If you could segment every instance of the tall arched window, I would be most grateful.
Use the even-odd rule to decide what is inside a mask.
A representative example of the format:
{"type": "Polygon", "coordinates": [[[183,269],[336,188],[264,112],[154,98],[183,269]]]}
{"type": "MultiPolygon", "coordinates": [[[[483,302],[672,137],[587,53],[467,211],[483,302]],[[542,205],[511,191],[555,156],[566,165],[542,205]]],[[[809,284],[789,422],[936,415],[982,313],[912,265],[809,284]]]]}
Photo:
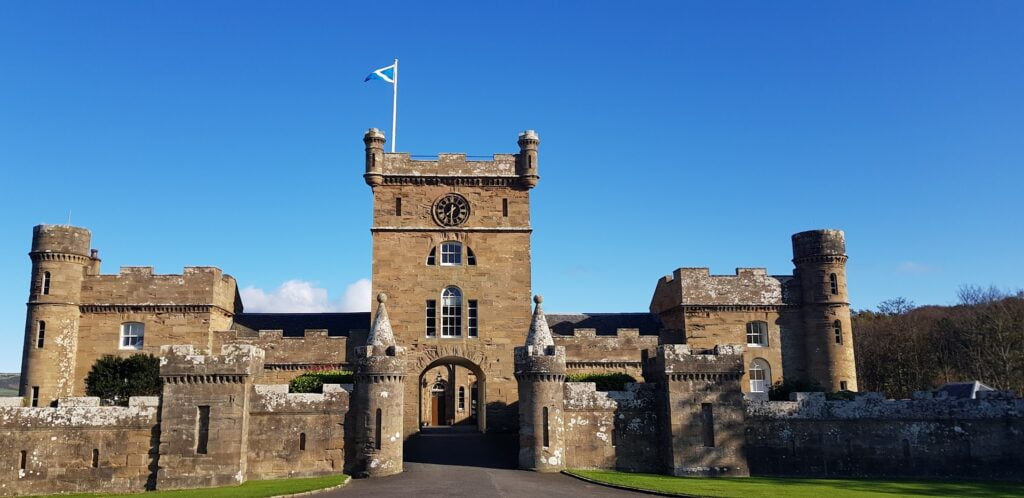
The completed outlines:
{"type": "Polygon", "coordinates": [[[441,324],[441,337],[453,337],[461,335],[462,317],[462,292],[456,287],[447,287],[442,291],[441,308],[442,317],[441,324]]]}
{"type": "Polygon", "coordinates": [[[306,449],[306,435],[303,431],[303,433],[300,433],[299,440],[299,450],[301,451],[305,451],[306,449]]]}
{"type": "Polygon", "coordinates": [[[747,323],[746,328],[746,336],[748,346],[764,347],[768,346],[768,330],[767,323],[763,321],[752,321],[747,323]]]}
{"type": "Polygon", "coordinates": [[[834,335],[835,343],[840,345],[843,344],[842,331],[842,324],[840,320],[835,320],[833,323],[834,335]]]}
{"type": "Polygon", "coordinates": [[[462,244],[458,242],[450,241],[441,244],[441,260],[440,264],[443,266],[457,266],[461,265],[462,255],[462,244]]]}
{"type": "Polygon", "coordinates": [[[767,362],[762,359],[754,359],[751,363],[749,369],[750,392],[755,393],[766,393],[770,384],[770,368],[767,362]]]}
{"type": "Polygon", "coordinates": [[[51,274],[49,271],[45,271],[42,276],[41,287],[41,294],[46,295],[50,294],[51,274]]]}
{"type": "Polygon", "coordinates": [[[46,322],[41,320],[37,324],[37,339],[36,348],[42,348],[44,347],[46,327],[46,322]]]}
{"type": "Polygon", "coordinates": [[[836,273],[831,273],[829,277],[831,294],[836,295],[838,294],[838,281],[836,273]]]}

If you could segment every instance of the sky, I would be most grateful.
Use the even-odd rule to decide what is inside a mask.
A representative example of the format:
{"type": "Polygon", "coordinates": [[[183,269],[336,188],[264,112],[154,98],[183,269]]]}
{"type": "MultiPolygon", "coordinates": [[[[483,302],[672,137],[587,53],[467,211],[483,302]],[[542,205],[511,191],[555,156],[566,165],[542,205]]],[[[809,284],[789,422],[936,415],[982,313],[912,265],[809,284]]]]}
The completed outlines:
{"type": "Polygon", "coordinates": [[[540,185],[532,191],[533,285],[551,312],[646,311],[657,279],[682,266],[707,266],[716,274],[732,274],[735,267],[766,267],[774,275],[792,272],[790,234],[807,229],[840,228],[847,232],[849,292],[854,309],[870,308],[900,295],[920,304],[951,304],[961,284],[1024,287],[1022,183],[1024,172],[1024,3],[991,1],[617,2],[44,2],[11,0],[0,3],[0,371],[19,371],[29,279],[32,225],[67,223],[90,228],[107,274],[123,266],[154,266],[157,273],[180,273],[184,266],[216,265],[237,278],[248,311],[360,310],[369,308],[371,190],[363,182],[362,134],[371,126],[390,131],[392,88],[381,81],[362,82],[367,73],[400,58],[397,149],[421,155],[460,151],[473,155],[517,152],[517,132],[534,128],[540,135],[540,185]]]}

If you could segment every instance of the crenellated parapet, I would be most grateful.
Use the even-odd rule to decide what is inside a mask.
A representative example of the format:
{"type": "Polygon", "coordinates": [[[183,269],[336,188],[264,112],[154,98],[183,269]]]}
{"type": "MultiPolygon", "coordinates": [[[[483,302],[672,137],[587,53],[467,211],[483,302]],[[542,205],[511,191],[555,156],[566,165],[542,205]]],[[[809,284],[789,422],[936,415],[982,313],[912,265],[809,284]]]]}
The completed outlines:
{"type": "Polygon", "coordinates": [[[214,379],[213,382],[224,381],[241,381],[241,377],[249,377],[261,372],[266,352],[256,346],[245,344],[224,344],[221,349],[221,354],[217,355],[206,354],[191,345],[170,345],[161,347],[160,374],[165,382],[180,383],[203,382],[199,379],[214,379]]]}
{"type": "Polygon", "coordinates": [[[692,382],[692,387],[706,389],[715,387],[725,390],[739,390],[739,382],[744,372],[743,347],[736,345],[719,345],[710,351],[694,352],[685,344],[666,344],[657,347],[655,356],[648,360],[645,376],[652,380],[663,380],[673,382],[692,382]]]}

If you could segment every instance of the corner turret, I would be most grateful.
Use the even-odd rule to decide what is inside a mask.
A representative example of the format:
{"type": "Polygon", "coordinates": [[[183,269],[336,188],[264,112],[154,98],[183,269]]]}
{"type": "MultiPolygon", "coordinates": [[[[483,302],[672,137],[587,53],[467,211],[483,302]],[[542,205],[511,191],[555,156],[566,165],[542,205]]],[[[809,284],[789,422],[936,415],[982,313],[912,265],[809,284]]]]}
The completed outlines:
{"type": "Polygon", "coordinates": [[[536,186],[539,180],[537,160],[538,160],[538,147],[540,140],[538,134],[533,130],[527,130],[519,134],[518,143],[520,147],[520,152],[517,156],[516,167],[516,173],[520,176],[522,184],[528,188],[532,188],[536,186]]]}
{"type": "Polygon", "coordinates": [[[364,135],[363,139],[365,146],[365,170],[364,179],[369,186],[374,187],[381,185],[383,180],[384,146],[386,140],[382,131],[375,128],[370,128],[364,135]]]}
{"type": "Polygon", "coordinates": [[[515,371],[519,392],[520,437],[519,468],[544,472],[557,472],[565,467],[565,446],[562,421],[564,410],[564,385],[566,374],[566,360],[564,346],[555,346],[541,305],[543,298],[539,294],[533,298],[536,304],[530,328],[525,345],[514,349],[515,371]]]}

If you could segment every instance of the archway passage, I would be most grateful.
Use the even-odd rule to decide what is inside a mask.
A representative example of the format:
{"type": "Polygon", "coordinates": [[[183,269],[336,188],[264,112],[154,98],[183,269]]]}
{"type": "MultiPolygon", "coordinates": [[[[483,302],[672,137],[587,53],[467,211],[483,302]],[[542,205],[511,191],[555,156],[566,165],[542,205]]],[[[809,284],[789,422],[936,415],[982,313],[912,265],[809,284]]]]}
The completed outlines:
{"type": "Polygon", "coordinates": [[[419,392],[418,427],[421,432],[444,430],[486,432],[486,421],[485,376],[479,366],[467,359],[459,357],[445,357],[437,359],[426,365],[420,373],[417,383],[419,392]]]}

